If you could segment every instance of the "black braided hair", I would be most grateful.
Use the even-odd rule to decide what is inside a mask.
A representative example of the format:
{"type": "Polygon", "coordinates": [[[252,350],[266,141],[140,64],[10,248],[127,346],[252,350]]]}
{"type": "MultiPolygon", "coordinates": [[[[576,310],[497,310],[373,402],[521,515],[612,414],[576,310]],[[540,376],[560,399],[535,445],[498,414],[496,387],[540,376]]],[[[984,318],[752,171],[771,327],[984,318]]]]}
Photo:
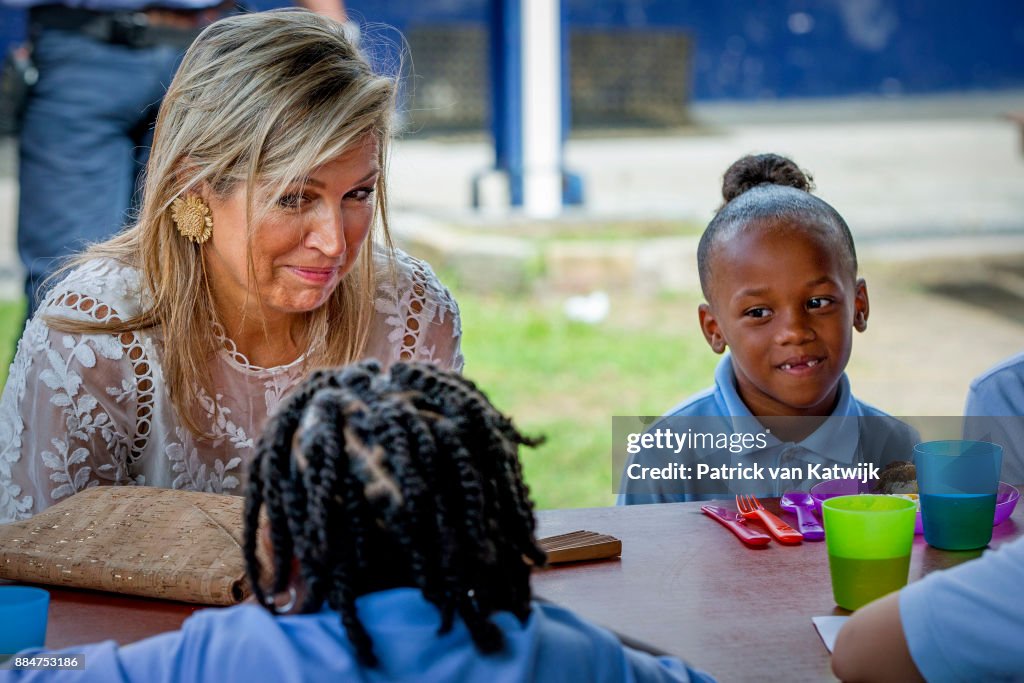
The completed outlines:
{"type": "Polygon", "coordinates": [[[259,602],[276,614],[273,604],[267,605],[257,548],[261,510],[266,513],[273,551],[271,595],[289,588],[293,556],[306,589],[300,613],[316,612],[325,601],[337,612],[360,660],[367,666],[377,665],[372,640],[356,613],[355,598],[372,591],[403,586],[417,587],[442,615],[440,634],[450,630],[457,616],[464,621],[478,649],[487,654],[503,649],[503,634],[490,618],[496,611],[510,611],[523,621],[530,615],[530,567],[543,565],[547,558],[536,542],[533,508],[518,459],[519,445],[536,446],[543,440],[524,437],[472,382],[454,373],[421,363],[397,363],[387,372],[375,361],[365,361],[339,369],[317,371],[285,399],[263,432],[250,468],[244,519],[244,553],[250,585],[259,602]]]}
{"type": "Polygon", "coordinates": [[[790,159],[776,154],[768,153],[744,156],[732,164],[724,175],[722,193],[724,202],[703,233],[698,246],[698,274],[705,299],[710,302],[714,278],[714,254],[718,245],[733,237],[738,231],[750,227],[757,228],[782,221],[805,230],[819,233],[840,256],[851,277],[856,278],[858,266],[854,241],[849,226],[834,207],[811,193],[814,188],[813,178],[790,159]]]}

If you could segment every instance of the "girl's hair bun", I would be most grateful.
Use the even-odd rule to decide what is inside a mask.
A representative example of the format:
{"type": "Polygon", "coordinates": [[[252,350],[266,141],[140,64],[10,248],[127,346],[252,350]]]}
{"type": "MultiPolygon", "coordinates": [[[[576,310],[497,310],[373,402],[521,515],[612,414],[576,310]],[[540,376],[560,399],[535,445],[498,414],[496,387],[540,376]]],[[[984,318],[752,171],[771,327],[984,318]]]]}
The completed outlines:
{"type": "Polygon", "coordinates": [[[813,189],[813,178],[797,166],[792,160],[776,154],[768,153],[742,157],[731,165],[724,175],[722,191],[724,202],[727,203],[754,187],[765,184],[787,186],[809,192],[813,189]]]}

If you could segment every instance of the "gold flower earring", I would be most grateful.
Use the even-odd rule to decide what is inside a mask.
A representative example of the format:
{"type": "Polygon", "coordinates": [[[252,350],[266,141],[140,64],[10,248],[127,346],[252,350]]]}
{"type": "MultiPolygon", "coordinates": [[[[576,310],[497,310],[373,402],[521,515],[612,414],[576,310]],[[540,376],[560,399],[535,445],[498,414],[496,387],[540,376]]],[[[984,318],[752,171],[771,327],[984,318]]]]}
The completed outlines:
{"type": "Polygon", "coordinates": [[[199,195],[189,195],[184,198],[179,197],[173,200],[171,207],[172,220],[180,234],[198,244],[206,242],[212,234],[213,223],[210,208],[199,195]]]}

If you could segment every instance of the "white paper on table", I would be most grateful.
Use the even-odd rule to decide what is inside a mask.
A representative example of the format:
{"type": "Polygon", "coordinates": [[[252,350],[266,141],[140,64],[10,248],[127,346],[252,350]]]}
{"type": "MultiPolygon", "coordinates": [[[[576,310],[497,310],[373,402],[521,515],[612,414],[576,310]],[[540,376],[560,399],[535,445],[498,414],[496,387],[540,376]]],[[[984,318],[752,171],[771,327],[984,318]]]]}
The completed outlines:
{"type": "Polygon", "coordinates": [[[818,632],[824,644],[830,653],[833,651],[835,641],[842,626],[850,618],[847,616],[821,616],[819,617],[812,617],[812,621],[818,632]]]}

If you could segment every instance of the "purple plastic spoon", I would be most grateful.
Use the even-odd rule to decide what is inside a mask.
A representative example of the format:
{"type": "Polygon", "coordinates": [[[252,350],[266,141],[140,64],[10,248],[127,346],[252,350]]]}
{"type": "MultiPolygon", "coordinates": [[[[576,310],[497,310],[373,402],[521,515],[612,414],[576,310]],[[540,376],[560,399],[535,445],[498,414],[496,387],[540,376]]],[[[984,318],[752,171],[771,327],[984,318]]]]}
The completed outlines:
{"type": "Polygon", "coordinates": [[[797,516],[799,530],[805,541],[823,541],[825,536],[824,530],[817,520],[814,514],[814,501],[809,493],[798,491],[785,492],[780,501],[780,508],[797,516]]]}

